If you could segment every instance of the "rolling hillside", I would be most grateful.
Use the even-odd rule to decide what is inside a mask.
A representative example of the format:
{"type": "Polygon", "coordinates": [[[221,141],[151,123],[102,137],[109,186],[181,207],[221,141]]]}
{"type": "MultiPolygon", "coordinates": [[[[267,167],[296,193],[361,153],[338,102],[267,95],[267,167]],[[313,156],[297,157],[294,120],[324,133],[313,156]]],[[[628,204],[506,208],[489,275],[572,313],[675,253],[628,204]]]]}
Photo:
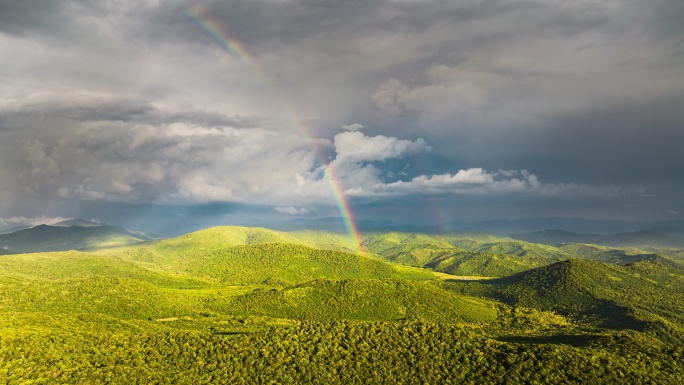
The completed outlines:
{"type": "Polygon", "coordinates": [[[414,233],[376,232],[363,235],[370,253],[362,256],[344,252],[353,248],[344,236],[315,231],[284,233],[260,228],[216,227],[174,238],[86,252],[72,251],[0,256],[0,377],[8,383],[126,383],[131,377],[143,383],[401,383],[640,383],[679,384],[684,375],[681,359],[684,354],[684,262],[635,249],[618,250],[594,245],[568,245],[558,248],[476,233],[461,233],[438,236],[414,233]],[[439,281],[430,269],[454,273],[503,276],[487,281],[462,281],[446,275],[439,281]],[[624,266],[569,258],[576,254],[625,264],[630,257],[638,261],[624,266]]]}
{"type": "Polygon", "coordinates": [[[282,290],[272,291],[261,291],[235,298],[233,305],[242,315],[255,314],[283,318],[306,319],[318,321],[351,320],[368,320],[383,321],[410,319],[437,322],[491,322],[497,318],[496,303],[456,295],[430,283],[392,279],[388,280],[374,280],[315,281],[282,290]]]}
{"type": "Polygon", "coordinates": [[[207,285],[210,281],[177,273],[171,274],[157,270],[146,264],[128,260],[113,256],[108,256],[91,253],[72,251],[59,252],[7,255],[0,258],[0,275],[18,278],[53,280],[90,278],[100,276],[109,276],[130,279],[153,284],[162,287],[182,288],[193,287],[201,287],[207,285]]]}
{"type": "Polygon", "coordinates": [[[504,276],[552,263],[573,256],[560,249],[544,245],[537,245],[488,234],[468,231],[455,232],[443,235],[434,235],[415,233],[383,232],[364,233],[364,244],[369,251],[388,261],[414,266],[422,267],[449,274],[460,275],[504,276]]]}
{"type": "Polygon", "coordinates": [[[55,226],[43,225],[21,230],[7,234],[0,235],[0,246],[5,252],[14,254],[49,251],[89,250],[127,245],[144,242],[152,238],[138,232],[133,232],[117,226],[101,225],[89,225],[85,226],[80,222],[76,225],[68,225],[64,224],[55,226]]]}
{"type": "Polygon", "coordinates": [[[522,306],[556,312],[583,322],[609,328],[643,330],[650,328],[656,329],[669,336],[684,341],[684,293],[684,263],[660,257],[655,257],[650,260],[642,260],[626,266],[619,266],[596,262],[571,259],[510,276],[494,280],[463,283],[447,283],[446,285],[463,294],[476,295],[499,300],[513,306],[522,306]]]}
{"type": "Polygon", "coordinates": [[[217,283],[238,285],[243,284],[259,284],[290,285],[318,279],[385,278],[428,279],[432,278],[431,272],[405,266],[393,265],[381,260],[328,249],[317,249],[306,245],[309,234],[298,239],[291,235],[261,228],[215,227],[175,238],[148,243],[137,246],[111,249],[105,252],[109,255],[144,264],[160,271],[173,272],[209,279],[217,283]]]}

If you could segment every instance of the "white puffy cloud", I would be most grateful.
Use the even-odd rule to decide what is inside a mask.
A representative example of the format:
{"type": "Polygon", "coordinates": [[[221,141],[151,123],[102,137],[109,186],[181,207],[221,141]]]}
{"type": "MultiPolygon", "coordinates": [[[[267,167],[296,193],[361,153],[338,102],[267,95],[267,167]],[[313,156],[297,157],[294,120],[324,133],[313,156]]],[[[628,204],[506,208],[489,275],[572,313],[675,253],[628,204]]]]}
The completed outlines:
{"type": "Polygon", "coordinates": [[[359,197],[373,197],[404,196],[420,194],[442,194],[484,196],[498,196],[512,194],[525,194],[534,196],[565,197],[615,196],[640,194],[644,193],[639,190],[611,187],[592,187],[585,185],[569,183],[553,184],[545,184],[540,182],[536,175],[524,170],[502,170],[490,172],[481,168],[471,168],[464,170],[460,170],[454,174],[422,175],[415,177],[408,181],[402,180],[390,183],[379,183],[351,188],[347,191],[348,195],[359,197]]]}
{"type": "Polygon", "coordinates": [[[414,141],[410,140],[403,140],[392,137],[387,137],[381,135],[370,137],[360,132],[350,132],[337,133],[334,138],[334,145],[337,155],[335,162],[363,162],[382,161],[392,158],[399,158],[421,152],[430,150],[430,146],[421,138],[414,141]]]}

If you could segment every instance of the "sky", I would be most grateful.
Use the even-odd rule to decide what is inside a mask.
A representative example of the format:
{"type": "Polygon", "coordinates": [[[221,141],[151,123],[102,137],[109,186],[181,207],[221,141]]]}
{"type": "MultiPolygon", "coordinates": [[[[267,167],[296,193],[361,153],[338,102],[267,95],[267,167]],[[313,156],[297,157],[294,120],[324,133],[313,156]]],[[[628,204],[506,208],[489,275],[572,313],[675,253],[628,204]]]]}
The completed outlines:
{"type": "Polygon", "coordinates": [[[684,213],[684,4],[681,0],[472,0],[468,1],[396,0],[335,1],[329,0],[235,0],[223,1],[147,0],[0,0],[0,225],[43,222],[80,217],[131,226],[169,229],[193,226],[332,217],[444,227],[453,222],[552,217],[623,221],[679,221],[684,213]]]}

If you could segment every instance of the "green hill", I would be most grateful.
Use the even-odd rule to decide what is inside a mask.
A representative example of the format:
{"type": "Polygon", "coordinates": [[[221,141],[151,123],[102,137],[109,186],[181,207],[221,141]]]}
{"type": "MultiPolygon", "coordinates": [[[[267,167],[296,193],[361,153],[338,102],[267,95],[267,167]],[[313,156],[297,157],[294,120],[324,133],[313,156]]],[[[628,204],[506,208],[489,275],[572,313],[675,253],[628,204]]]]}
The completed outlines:
{"type": "Polygon", "coordinates": [[[546,265],[573,256],[564,251],[550,246],[532,244],[507,238],[483,233],[462,231],[443,235],[432,235],[416,233],[386,232],[376,231],[364,234],[364,244],[369,251],[389,261],[414,266],[422,267],[449,274],[460,275],[504,276],[546,265]]]}
{"type": "MultiPolygon", "coordinates": [[[[564,259],[577,258],[623,265],[646,259],[651,259],[660,255],[667,255],[676,258],[683,258],[680,250],[666,249],[642,249],[626,247],[619,248],[589,244],[564,244],[557,246],[531,243],[510,238],[475,232],[458,232],[442,235],[375,231],[364,234],[364,244],[370,252],[388,261],[431,269],[440,272],[457,275],[505,276],[554,263],[564,259]]],[[[559,235],[554,232],[544,232],[549,237],[559,235]]]]}
{"type": "Polygon", "coordinates": [[[207,285],[207,281],[186,275],[178,274],[169,274],[150,267],[146,264],[123,259],[115,256],[73,251],[63,252],[39,253],[29,254],[7,255],[0,258],[0,275],[24,278],[38,278],[52,280],[87,278],[99,276],[110,276],[130,279],[149,283],[163,287],[201,287],[207,285]]]}
{"type": "Polygon", "coordinates": [[[354,248],[346,236],[316,231],[280,232],[257,228],[216,227],[175,238],[89,252],[73,251],[0,256],[0,378],[9,384],[34,383],[218,383],[241,384],[297,383],[363,383],[496,384],[529,383],[595,384],[606,383],[681,384],[684,377],[684,262],[636,249],[613,249],[590,245],[544,246],[478,233],[463,232],[443,235],[378,231],[364,234],[367,255],[346,253],[354,248]],[[454,274],[500,275],[506,277],[481,281],[436,280],[432,271],[406,265],[422,266],[454,274]],[[569,258],[575,255],[625,264],[631,258],[639,260],[625,266],[569,258]]]}
{"type": "Polygon", "coordinates": [[[681,311],[684,307],[684,265],[677,261],[656,256],[650,260],[642,260],[626,266],[620,266],[575,259],[567,260],[500,279],[467,283],[447,283],[447,286],[462,293],[496,299],[508,304],[558,312],[582,322],[616,329],[627,328],[636,330],[655,329],[681,340],[684,336],[684,315],[681,311]]]}
{"type": "Polygon", "coordinates": [[[547,265],[559,260],[559,258],[538,256],[523,256],[496,254],[485,252],[474,252],[462,250],[460,251],[447,251],[442,255],[431,260],[422,266],[433,270],[449,274],[458,275],[489,276],[499,277],[506,276],[533,268],[547,265]]]}
{"type": "Polygon", "coordinates": [[[644,259],[651,259],[657,255],[640,249],[630,248],[614,248],[606,246],[602,246],[589,244],[565,244],[558,247],[563,251],[575,257],[585,259],[613,264],[626,265],[644,259]]]}
{"type": "Polygon", "coordinates": [[[297,244],[277,243],[264,243],[233,245],[222,239],[216,241],[196,244],[189,238],[185,238],[182,243],[177,239],[157,242],[136,247],[113,250],[109,254],[138,262],[144,262],[162,271],[173,272],[210,279],[218,283],[235,285],[244,284],[259,284],[290,285],[317,279],[385,278],[430,279],[433,275],[428,271],[395,265],[368,257],[329,250],[319,250],[297,244]]]}
{"type": "Polygon", "coordinates": [[[83,250],[90,250],[101,248],[114,247],[140,243],[151,239],[140,233],[132,232],[123,228],[114,226],[58,226],[40,225],[35,227],[14,232],[0,235],[0,247],[10,254],[52,251],[83,250]]]}
{"type": "Polygon", "coordinates": [[[313,231],[300,231],[289,233],[264,228],[231,226],[218,226],[201,230],[176,237],[157,241],[151,243],[152,248],[159,252],[169,250],[174,254],[187,253],[195,253],[201,251],[221,249],[234,246],[270,243],[279,243],[305,245],[310,247],[323,249],[322,245],[329,245],[332,250],[352,250],[352,245],[348,236],[332,233],[313,231]]]}
{"type": "Polygon", "coordinates": [[[78,279],[48,280],[42,279],[25,279],[14,277],[0,276],[0,286],[5,294],[0,302],[0,312],[31,312],[49,314],[79,314],[84,313],[101,314],[123,319],[146,319],[198,314],[202,309],[192,297],[179,290],[163,289],[145,282],[115,277],[93,277],[78,279]]]}
{"type": "Polygon", "coordinates": [[[403,280],[373,280],[316,281],[281,290],[261,291],[234,298],[233,308],[245,315],[254,314],[285,318],[306,319],[321,321],[348,320],[380,320],[417,319],[436,322],[490,322],[497,318],[497,309],[493,302],[455,295],[427,282],[415,282],[403,280]]]}

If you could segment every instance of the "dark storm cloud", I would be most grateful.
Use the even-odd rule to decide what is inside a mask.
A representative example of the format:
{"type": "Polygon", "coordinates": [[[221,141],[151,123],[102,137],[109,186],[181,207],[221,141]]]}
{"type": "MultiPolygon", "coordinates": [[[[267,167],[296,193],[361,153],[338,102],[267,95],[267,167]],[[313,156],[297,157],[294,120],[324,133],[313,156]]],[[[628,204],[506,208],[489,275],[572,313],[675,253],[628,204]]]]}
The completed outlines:
{"type": "MultiPolygon", "coordinates": [[[[81,97],[67,98],[59,97],[42,101],[30,102],[3,110],[0,106],[1,119],[9,120],[48,114],[59,116],[70,120],[86,122],[88,121],[125,122],[159,125],[177,123],[184,123],[195,126],[208,127],[254,128],[260,125],[261,119],[254,117],[230,116],[220,113],[201,110],[188,110],[172,111],[159,108],[147,101],[124,99],[111,99],[87,97],[81,97]]],[[[3,126],[2,121],[0,121],[0,130],[3,126]]],[[[11,126],[8,122],[5,126],[11,126]]]]}
{"type": "Polygon", "coordinates": [[[536,124],[521,127],[512,124],[504,128],[492,127],[479,127],[472,123],[465,123],[459,128],[467,133],[457,143],[435,142],[438,150],[456,152],[459,164],[465,166],[477,165],[491,169],[506,165],[513,169],[532,169],[539,177],[549,182],[578,181],[594,184],[667,184],[684,182],[684,125],[684,113],[681,107],[684,100],[683,96],[673,96],[647,103],[593,108],[577,113],[550,117],[536,124]]]}
{"type": "Polygon", "coordinates": [[[65,2],[45,0],[27,0],[23,1],[3,0],[0,3],[0,31],[5,33],[21,35],[26,34],[33,34],[39,31],[46,33],[52,32],[60,27],[60,26],[67,18],[63,11],[65,2]]]}
{"type": "Polygon", "coordinates": [[[260,122],[258,118],[250,118],[238,116],[229,116],[219,113],[200,110],[182,111],[165,111],[160,109],[148,102],[125,100],[112,100],[90,106],[70,106],[54,111],[58,114],[70,119],[84,121],[114,121],[156,124],[186,123],[192,125],[207,127],[226,127],[245,128],[258,127],[260,122]]]}
{"type": "Polygon", "coordinates": [[[500,1],[283,0],[185,1],[0,1],[0,41],[4,62],[0,72],[0,151],[2,186],[20,186],[0,189],[0,198],[12,195],[17,202],[31,199],[16,191],[83,199],[134,202],[229,201],[272,203],[287,212],[300,213],[306,204],[319,204],[326,187],[310,175],[313,165],[335,159],[355,204],[401,212],[382,194],[399,195],[409,200],[433,187],[445,205],[478,207],[483,216],[500,212],[510,216],[532,212],[589,213],[599,205],[607,207],[603,215],[624,216],[625,209],[634,213],[684,211],[675,198],[684,194],[684,113],[680,112],[684,101],[684,3],[678,0],[500,1]],[[344,164],[344,150],[334,146],[341,126],[365,126],[352,139],[374,151],[371,157],[344,164]],[[253,57],[241,57],[220,44],[186,14],[190,9],[199,13],[225,36],[240,42],[253,57]],[[377,143],[421,143],[421,150],[382,158],[377,143]],[[332,159],[316,159],[300,132],[304,124],[307,136],[332,159]],[[477,187],[456,183],[467,176],[494,180],[477,187]]]}

